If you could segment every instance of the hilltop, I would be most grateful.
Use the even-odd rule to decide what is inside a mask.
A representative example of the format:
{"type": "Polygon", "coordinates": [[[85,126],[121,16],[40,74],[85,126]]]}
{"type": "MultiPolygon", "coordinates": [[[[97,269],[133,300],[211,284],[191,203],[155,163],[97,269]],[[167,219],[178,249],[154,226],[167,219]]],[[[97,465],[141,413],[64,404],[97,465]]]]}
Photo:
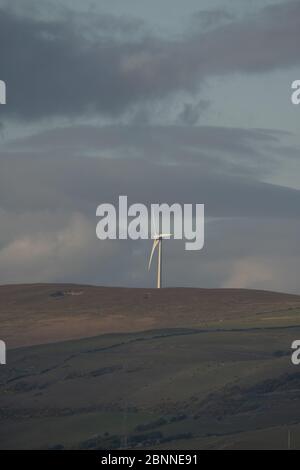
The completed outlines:
{"type": "Polygon", "coordinates": [[[94,336],[108,333],[133,332],[166,328],[200,328],[224,326],[233,321],[243,322],[260,321],[269,324],[275,318],[279,321],[282,315],[286,324],[290,318],[293,324],[297,321],[300,307],[300,296],[288,294],[256,290],[236,289],[166,288],[160,290],[154,289],[120,288],[67,284],[30,284],[0,286],[0,308],[1,338],[7,342],[8,348],[55,342],[94,336]]]}

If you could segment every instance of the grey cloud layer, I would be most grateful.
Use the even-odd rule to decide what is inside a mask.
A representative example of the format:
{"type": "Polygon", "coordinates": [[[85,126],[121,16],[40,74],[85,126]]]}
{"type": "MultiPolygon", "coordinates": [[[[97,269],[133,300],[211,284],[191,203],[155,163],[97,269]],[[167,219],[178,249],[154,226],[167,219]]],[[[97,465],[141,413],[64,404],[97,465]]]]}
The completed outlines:
{"type": "Polygon", "coordinates": [[[265,183],[261,181],[283,158],[286,147],[281,148],[281,132],[232,128],[201,127],[193,128],[176,126],[154,127],[124,127],[110,126],[101,128],[84,126],[79,126],[45,132],[7,145],[1,158],[0,193],[1,206],[15,210],[35,208],[40,210],[58,207],[94,211],[97,204],[104,202],[115,202],[119,194],[126,194],[135,202],[191,202],[206,203],[209,216],[269,216],[298,217],[300,209],[299,191],[265,183]],[[10,190],[13,181],[14,191],[10,190]]]}
{"type": "Polygon", "coordinates": [[[74,116],[84,113],[97,113],[116,116],[141,102],[161,99],[175,92],[184,90],[192,92],[198,89],[204,79],[210,76],[239,72],[262,72],[299,64],[298,43],[300,24],[300,3],[293,0],[263,8],[256,15],[242,19],[231,19],[223,13],[221,19],[226,16],[226,23],[219,22],[220,12],[215,21],[215,27],[186,33],[179,39],[167,40],[150,34],[141,24],[108,16],[91,18],[91,16],[80,18],[68,15],[62,19],[49,21],[21,16],[9,9],[2,8],[0,16],[0,50],[2,79],[8,82],[9,102],[3,113],[20,118],[34,119],[47,116],[74,116]]]}
{"type": "Polygon", "coordinates": [[[300,191],[259,182],[259,177],[265,175],[276,150],[278,159],[281,153],[280,134],[271,131],[215,128],[157,127],[152,128],[114,127],[101,128],[83,126],[49,131],[5,145],[0,158],[0,224],[2,228],[0,235],[0,282],[74,281],[112,285],[153,286],[153,273],[146,272],[146,263],[150,247],[147,241],[127,242],[109,241],[100,243],[95,234],[97,204],[104,202],[116,202],[119,194],[128,194],[130,203],[139,202],[196,202],[206,204],[206,241],[204,251],[193,253],[186,252],[182,243],[170,241],[165,249],[168,255],[165,270],[169,285],[262,287],[270,289],[295,290],[299,266],[293,261],[298,249],[300,191]],[[256,178],[250,166],[256,167],[256,178]]]}

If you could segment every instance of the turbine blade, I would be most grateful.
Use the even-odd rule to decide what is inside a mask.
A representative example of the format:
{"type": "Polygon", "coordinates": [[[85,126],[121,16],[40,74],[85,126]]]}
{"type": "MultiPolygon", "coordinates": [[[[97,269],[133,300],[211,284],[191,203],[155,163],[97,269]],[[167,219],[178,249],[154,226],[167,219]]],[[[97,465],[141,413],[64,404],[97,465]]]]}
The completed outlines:
{"type": "Polygon", "coordinates": [[[150,257],[148,266],[148,270],[150,270],[152,260],[155,250],[156,247],[159,243],[159,239],[155,239],[153,243],[153,244],[150,257]]]}

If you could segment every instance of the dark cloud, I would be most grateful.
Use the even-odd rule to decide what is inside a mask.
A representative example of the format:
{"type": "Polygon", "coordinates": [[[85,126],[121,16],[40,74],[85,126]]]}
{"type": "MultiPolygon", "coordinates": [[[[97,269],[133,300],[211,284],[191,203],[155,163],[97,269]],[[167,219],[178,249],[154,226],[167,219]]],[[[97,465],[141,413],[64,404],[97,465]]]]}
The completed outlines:
{"type": "Polygon", "coordinates": [[[161,99],[179,91],[195,92],[204,80],[211,76],[239,72],[258,73],[299,64],[298,44],[300,25],[300,3],[293,0],[263,8],[256,15],[219,24],[212,29],[187,32],[179,39],[166,39],[149,34],[145,26],[130,20],[89,14],[80,18],[73,14],[62,15],[59,19],[32,18],[18,14],[14,10],[2,8],[0,13],[0,50],[2,79],[6,80],[8,88],[8,104],[1,113],[20,118],[32,119],[54,116],[75,116],[95,113],[112,116],[117,116],[138,104],[161,99]]]}
{"type": "Polygon", "coordinates": [[[300,209],[300,191],[261,182],[282,160],[280,138],[282,134],[270,131],[229,128],[167,126],[163,127],[123,126],[94,127],[83,126],[57,129],[15,141],[7,146],[1,158],[0,197],[2,207],[12,210],[49,210],[59,207],[93,213],[100,202],[115,202],[119,194],[126,194],[134,202],[197,202],[206,204],[208,216],[221,217],[244,216],[264,216],[298,217],[300,209]]]}
{"type": "Polygon", "coordinates": [[[128,78],[126,70],[126,61],[129,55],[133,57],[142,51],[144,42],[147,50],[147,39],[138,42],[133,38],[129,43],[125,33],[130,33],[134,23],[108,16],[93,18],[88,22],[86,17],[78,19],[68,15],[64,18],[49,21],[20,16],[9,10],[0,9],[0,40],[1,74],[7,85],[7,105],[3,110],[3,115],[8,114],[14,117],[33,118],[59,116],[71,116],[81,113],[93,113],[97,112],[113,115],[120,112],[138,98],[141,91],[128,78]],[[118,37],[120,31],[125,34],[122,43],[118,37]]]}
{"type": "MultiPolygon", "coordinates": [[[[211,171],[215,175],[240,175],[245,177],[254,176],[256,179],[270,173],[282,157],[283,149],[286,156],[288,146],[281,145],[281,138],[290,135],[284,132],[260,129],[250,129],[210,126],[152,126],[148,125],[114,126],[89,126],[84,126],[61,127],[16,140],[7,146],[7,150],[14,152],[27,152],[32,155],[57,156],[65,155],[80,156],[98,156],[139,159],[145,162],[150,161],[182,164],[186,166],[194,164],[201,165],[201,172],[211,171]]],[[[290,154],[296,149],[291,147],[290,154]]]]}
{"type": "Polygon", "coordinates": [[[204,100],[202,99],[197,102],[189,103],[185,103],[182,110],[178,115],[177,119],[180,124],[188,125],[192,126],[197,124],[201,115],[205,112],[204,111],[208,109],[209,105],[210,104],[208,100],[204,100]]]}

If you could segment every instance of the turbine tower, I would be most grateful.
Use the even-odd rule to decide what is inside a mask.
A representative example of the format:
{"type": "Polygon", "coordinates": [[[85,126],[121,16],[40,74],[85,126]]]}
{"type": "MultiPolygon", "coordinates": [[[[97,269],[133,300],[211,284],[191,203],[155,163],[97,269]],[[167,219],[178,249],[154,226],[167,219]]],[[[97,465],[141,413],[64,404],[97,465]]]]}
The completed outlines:
{"type": "Polygon", "coordinates": [[[150,270],[152,259],[156,248],[158,247],[158,255],[157,276],[157,288],[161,288],[162,286],[162,242],[164,238],[170,238],[171,234],[163,233],[159,233],[161,234],[155,234],[153,238],[154,239],[150,257],[148,266],[148,270],[150,270]]]}

